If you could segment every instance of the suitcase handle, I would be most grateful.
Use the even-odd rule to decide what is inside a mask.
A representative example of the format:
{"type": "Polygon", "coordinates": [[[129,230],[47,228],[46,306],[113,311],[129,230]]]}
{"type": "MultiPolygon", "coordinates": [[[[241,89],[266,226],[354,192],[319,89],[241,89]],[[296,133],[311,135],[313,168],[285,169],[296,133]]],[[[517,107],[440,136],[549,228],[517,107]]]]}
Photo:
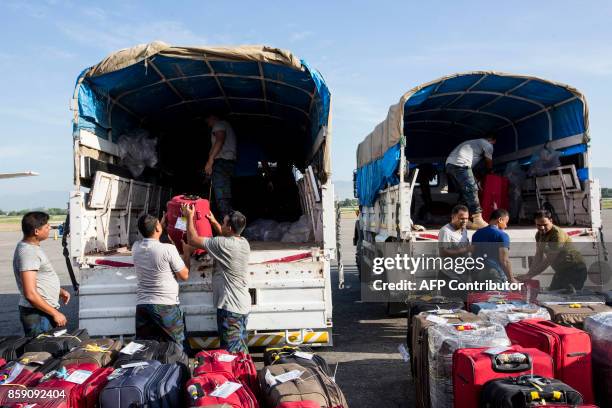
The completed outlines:
{"type": "Polygon", "coordinates": [[[530,355],[526,353],[514,352],[510,353],[500,353],[496,355],[492,356],[492,368],[495,372],[510,373],[517,372],[521,372],[531,370],[532,366],[532,361],[530,355]],[[523,356],[522,361],[518,361],[518,356],[523,356]],[[503,356],[509,356],[504,358],[503,356]]]}

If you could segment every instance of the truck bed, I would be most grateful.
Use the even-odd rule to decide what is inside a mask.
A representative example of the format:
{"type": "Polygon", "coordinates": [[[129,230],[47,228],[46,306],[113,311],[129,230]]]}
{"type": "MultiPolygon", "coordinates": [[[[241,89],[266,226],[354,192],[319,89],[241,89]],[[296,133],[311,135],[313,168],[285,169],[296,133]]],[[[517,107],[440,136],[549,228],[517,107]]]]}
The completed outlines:
{"type": "MultiPolygon", "coordinates": [[[[520,242],[535,242],[536,229],[532,226],[510,226],[505,231],[510,237],[511,241],[520,242]]],[[[593,237],[588,232],[589,230],[583,227],[560,227],[571,237],[574,242],[593,242],[593,237]]],[[[439,231],[442,225],[438,226],[425,226],[425,231],[417,232],[415,234],[418,240],[437,240],[439,231]]],[[[475,231],[471,230],[468,230],[468,237],[471,239],[475,231]]]]}

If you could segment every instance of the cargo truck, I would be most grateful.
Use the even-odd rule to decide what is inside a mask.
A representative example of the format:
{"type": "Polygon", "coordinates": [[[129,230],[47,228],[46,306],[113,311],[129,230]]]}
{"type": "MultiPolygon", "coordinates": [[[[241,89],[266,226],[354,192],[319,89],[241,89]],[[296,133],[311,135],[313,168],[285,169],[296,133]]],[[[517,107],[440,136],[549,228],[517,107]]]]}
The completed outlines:
{"type": "MultiPolygon", "coordinates": [[[[136,223],[139,216],[145,212],[161,218],[170,197],[187,193],[210,199],[210,187],[204,176],[204,167],[210,147],[210,130],[203,119],[212,112],[228,120],[237,134],[238,156],[233,184],[233,207],[246,215],[249,223],[259,219],[294,222],[304,215],[313,232],[307,242],[251,241],[249,272],[252,309],[248,323],[250,346],[306,343],[312,345],[332,345],[332,311],[330,263],[335,257],[336,229],[333,186],[331,180],[331,134],[330,93],[322,77],[317,71],[288,51],[265,46],[219,47],[181,47],[156,42],[118,51],[80,73],[77,79],[73,99],[74,186],[69,201],[69,231],[65,236],[65,253],[79,300],[79,325],[95,336],[129,336],[135,333],[136,279],[130,248],[140,238],[136,223]],[[155,155],[134,163],[134,158],[150,149],[153,144],[155,155]],[[137,150],[126,156],[126,149],[137,150]]],[[[191,262],[189,280],[180,284],[180,299],[191,344],[194,348],[217,347],[216,310],[212,301],[210,260],[205,257],[191,262]]]]}
{"type": "MultiPolygon", "coordinates": [[[[409,90],[389,109],[387,117],[358,145],[354,190],[362,209],[360,214],[363,237],[360,261],[363,271],[371,270],[373,257],[395,255],[388,246],[389,254],[383,254],[377,243],[409,243],[408,249],[416,254],[423,250],[433,252],[437,241],[439,229],[450,221],[450,212],[460,197],[450,186],[444,169],[447,156],[461,141],[497,135],[493,159],[495,173],[508,175],[509,163],[523,175],[513,200],[520,205],[507,230],[512,242],[510,255],[515,274],[525,273],[535,252],[535,227],[531,216],[539,207],[552,210],[557,225],[563,228],[590,258],[587,287],[599,288],[609,284],[609,270],[602,228],[600,205],[600,184],[590,170],[590,140],[587,103],[583,94],[570,86],[530,76],[483,71],[445,76],[409,90]],[[558,158],[556,166],[532,176],[528,173],[543,148],[558,158]],[[432,201],[426,209],[420,182],[428,183],[432,201]],[[419,171],[428,171],[426,177],[418,177],[419,171]]],[[[540,278],[542,287],[547,286],[552,276],[550,267],[540,278]]]]}

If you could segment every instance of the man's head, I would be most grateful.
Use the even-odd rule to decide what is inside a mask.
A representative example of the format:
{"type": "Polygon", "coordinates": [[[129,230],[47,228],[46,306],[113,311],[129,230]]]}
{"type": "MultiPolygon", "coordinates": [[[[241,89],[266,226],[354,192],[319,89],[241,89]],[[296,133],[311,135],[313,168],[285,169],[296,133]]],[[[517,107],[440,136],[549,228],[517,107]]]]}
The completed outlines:
{"type": "Polygon", "coordinates": [[[497,136],[493,134],[488,134],[490,135],[487,135],[486,139],[489,143],[494,144],[496,143],[497,136]]]}
{"type": "Polygon", "coordinates": [[[42,241],[48,238],[50,230],[49,220],[49,216],[46,212],[34,211],[33,212],[29,212],[24,215],[21,222],[24,238],[34,238],[38,240],[38,241],[42,241]]]}
{"type": "Polygon", "coordinates": [[[552,229],[553,225],[552,214],[547,210],[538,210],[534,215],[534,219],[538,232],[543,233],[547,233],[552,229]]]}
{"type": "Polygon", "coordinates": [[[468,208],[464,205],[457,205],[452,209],[451,216],[451,223],[455,229],[465,229],[469,220],[469,212],[468,208]]]}
{"type": "Polygon", "coordinates": [[[489,225],[496,225],[500,229],[506,229],[508,225],[509,219],[509,214],[507,210],[503,209],[497,209],[492,212],[489,221],[489,225]]]}
{"type": "Polygon", "coordinates": [[[246,218],[243,214],[238,211],[233,211],[224,217],[222,227],[222,236],[239,236],[243,231],[246,225],[246,218]]]}
{"type": "Polygon", "coordinates": [[[216,113],[210,113],[205,116],[205,120],[208,126],[211,128],[220,120],[220,115],[216,113]]]}
{"type": "Polygon", "coordinates": [[[160,222],[157,218],[153,216],[148,214],[143,214],[138,220],[138,227],[139,231],[144,238],[148,238],[157,239],[161,236],[163,229],[160,222]]]}

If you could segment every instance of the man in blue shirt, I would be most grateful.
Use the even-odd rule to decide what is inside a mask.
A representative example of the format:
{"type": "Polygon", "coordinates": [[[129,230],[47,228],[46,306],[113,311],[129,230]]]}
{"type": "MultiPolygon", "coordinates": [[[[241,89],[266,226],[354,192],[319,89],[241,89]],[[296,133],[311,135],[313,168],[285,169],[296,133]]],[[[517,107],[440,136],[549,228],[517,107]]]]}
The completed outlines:
{"type": "Polygon", "coordinates": [[[512,283],[516,281],[513,276],[509,255],[510,239],[507,233],[502,231],[508,227],[509,215],[508,211],[501,209],[496,209],[491,215],[488,226],[475,232],[472,238],[472,242],[475,248],[474,257],[483,257],[485,266],[483,270],[475,270],[473,277],[475,281],[482,282],[489,280],[500,283],[508,281],[512,283]]]}

